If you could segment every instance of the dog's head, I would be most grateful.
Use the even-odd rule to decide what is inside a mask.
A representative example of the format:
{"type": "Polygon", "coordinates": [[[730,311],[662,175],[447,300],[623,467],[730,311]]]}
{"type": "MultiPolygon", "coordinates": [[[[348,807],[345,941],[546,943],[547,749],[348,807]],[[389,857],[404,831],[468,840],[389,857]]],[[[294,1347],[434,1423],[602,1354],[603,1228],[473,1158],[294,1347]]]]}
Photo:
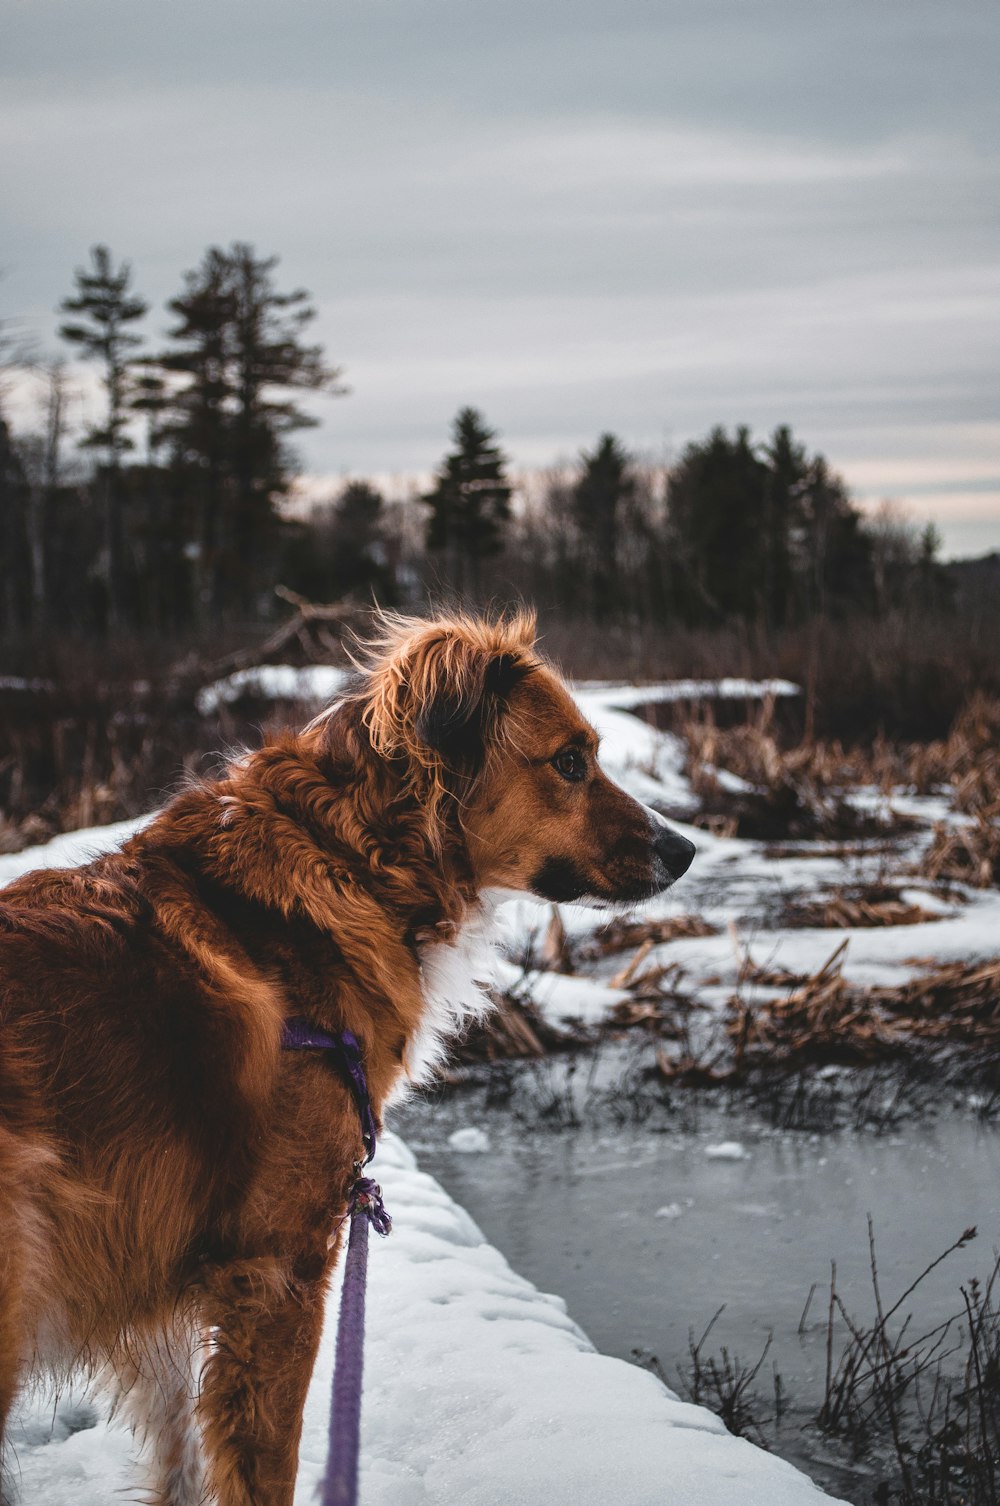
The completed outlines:
{"type": "Polygon", "coordinates": [[[402,767],[415,796],[424,803],[431,821],[456,820],[465,839],[476,885],[527,891],[553,901],[588,899],[614,903],[638,901],[664,890],[686,871],[696,849],[661,818],[612,782],[599,766],[599,737],[583,716],[555,671],[535,652],[535,617],[524,612],[496,621],[458,616],[426,621],[391,618],[367,665],[361,696],[363,720],[375,752],[402,767]]]}

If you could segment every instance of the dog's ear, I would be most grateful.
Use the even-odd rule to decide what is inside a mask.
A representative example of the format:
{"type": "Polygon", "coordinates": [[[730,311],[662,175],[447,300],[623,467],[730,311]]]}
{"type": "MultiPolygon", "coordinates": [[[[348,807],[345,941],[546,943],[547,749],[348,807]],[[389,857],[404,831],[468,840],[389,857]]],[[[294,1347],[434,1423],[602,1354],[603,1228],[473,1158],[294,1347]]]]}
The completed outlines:
{"type": "Polygon", "coordinates": [[[452,681],[445,670],[434,693],[418,708],[413,730],[424,745],[442,756],[451,767],[471,772],[481,761],[490,735],[511,691],[530,670],[523,656],[508,652],[488,654],[481,651],[472,654],[463,674],[452,681]]]}
{"type": "Polygon", "coordinates": [[[512,689],[533,667],[534,618],[525,613],[499,623],[465,616],[427,621],[387,619],[388,632],[377,646],[382,650],[370,665],[365,720],[374,749],[385,757],[405,757],[434,781],[453,773],[472,773],[479,765],[512,689]]]}

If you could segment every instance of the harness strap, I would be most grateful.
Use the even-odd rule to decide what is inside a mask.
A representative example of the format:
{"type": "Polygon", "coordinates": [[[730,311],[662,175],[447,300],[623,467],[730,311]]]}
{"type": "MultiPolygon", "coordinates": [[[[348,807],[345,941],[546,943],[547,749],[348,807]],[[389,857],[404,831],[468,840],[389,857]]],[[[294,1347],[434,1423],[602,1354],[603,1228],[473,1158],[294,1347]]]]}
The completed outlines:
{"type": "Polygon", "coordinates": [[[352,1091],[361,1126],[366,1156],[354,1165],[355,1177],[348,1200],[350,1227],[338,1324],[330,1414],[327,1468],[322,1487],[321,1506],[357,1506],[361,1402],[369,1224],[382,1236],[391,1231],[391,1219],[383,1204],[380,1186],[361,1172],[375,1154],[377,1140],[376,1123],[359,1043],[353,1033],[346,1030],[334,1035],[314,1027],[304,1020],[293,1018],[285,1022],[282,1049],[297,1050],[315,1049],[333,1053],[352,1091]]]}

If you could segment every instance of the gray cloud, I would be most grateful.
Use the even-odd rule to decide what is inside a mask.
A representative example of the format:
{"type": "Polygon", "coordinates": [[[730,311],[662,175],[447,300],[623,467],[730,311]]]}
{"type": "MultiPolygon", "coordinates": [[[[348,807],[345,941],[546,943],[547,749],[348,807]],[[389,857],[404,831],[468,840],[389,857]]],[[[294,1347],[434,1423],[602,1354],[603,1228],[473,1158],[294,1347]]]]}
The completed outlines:
{"type": "Polygon", "coordinates": [[[19,0],[8,14],[0,83],[0,146],[7,160],[4,305],[51,337],[54,305],[90,244],[100,238],[134,261],[140,286],[161,305],[208,243],[244,238],[282,256],[282,275],[313,290],[328,351],[346,364],[354,395],[322,410],[327,422],[303,443],[307,463],[318,472],[427,469],[440,453],[454,408],[477,400],[523,464],[570,454],[609,425],[646,450],[679,444],[716,422],[750,421],[763,432],[786,420],[842,467],[863,495],[908,495],[919,509],[973,519],[1000,539],[996,382],[1000,292],[996,253],[998,102],[994,64],[1000,20],[994,2],[943,7],[920,0],[853,0],[823,9],[794,0],[537,4],[537,0],[367,0],[365,5],[233,0],[155,6],[147,0],[19,0]]]}

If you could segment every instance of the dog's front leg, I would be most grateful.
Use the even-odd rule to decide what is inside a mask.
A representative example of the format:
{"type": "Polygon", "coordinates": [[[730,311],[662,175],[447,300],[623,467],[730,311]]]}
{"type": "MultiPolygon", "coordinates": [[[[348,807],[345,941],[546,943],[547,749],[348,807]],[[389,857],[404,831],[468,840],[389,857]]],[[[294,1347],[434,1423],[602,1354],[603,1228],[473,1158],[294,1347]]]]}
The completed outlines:
{"type": "Polygon", "coordinates": [[[196,1378],[193,1369],[193,1345],[196,1337],[189,1323],[177,1321],[159,1333],[132,1333],[107,1362],[107,1379],[118,1391],[116,1402],[131,1418],[150,1454],[152,1470],[149,1499],[156,1506],[202,1506],[204,1499],[202,1459],[195,1417],[196,1378]]]}
{"type": "Polygon", "coordinates": [[[245,1260],[217,1268],[206,1285],[203,1312],[204,1321],[214,1329],[212,1347],[204,1369],[200,1408],[210,1490],[220,1506],[292,1506],[303,1409],[321,1332],[326,1284],[326,1259],[313,1257],[304,1261],[245,1260]],[[311,1273],[305,1280],[294,1273],[304,1267],[311,1273]]]}

